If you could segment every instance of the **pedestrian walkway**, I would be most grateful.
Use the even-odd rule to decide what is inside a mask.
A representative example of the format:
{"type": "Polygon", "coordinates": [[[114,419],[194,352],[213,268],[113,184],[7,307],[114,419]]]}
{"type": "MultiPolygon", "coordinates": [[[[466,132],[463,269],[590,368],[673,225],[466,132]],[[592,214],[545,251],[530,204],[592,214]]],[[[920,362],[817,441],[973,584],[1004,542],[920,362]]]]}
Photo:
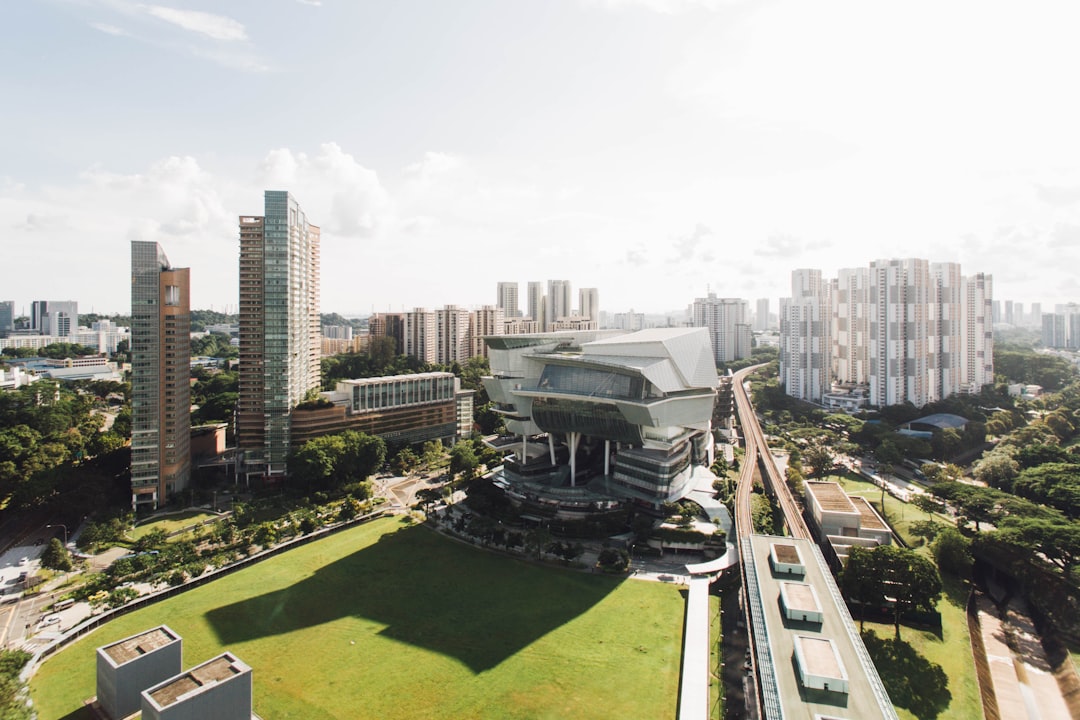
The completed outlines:
{"type": "Polygon", "coordinates": [[[1004,620],[1000,619],[997,608],[987,596],[979,596],[978,603],[980,630],[991,673],[992,682],[1001,718],[1012,720],[1069,720],[1070,714],[1034,627],[1019,600],[1011,601],[1004,620]]]}
{"type": "Polygon", "coordinates": [[[710,578],[706,576],[694,576],[690,578],[684,629],[683,651],[678,720],[708,720],[710,705],[710,670],[709,665],[710,653],[709,592],[710,578]]]}

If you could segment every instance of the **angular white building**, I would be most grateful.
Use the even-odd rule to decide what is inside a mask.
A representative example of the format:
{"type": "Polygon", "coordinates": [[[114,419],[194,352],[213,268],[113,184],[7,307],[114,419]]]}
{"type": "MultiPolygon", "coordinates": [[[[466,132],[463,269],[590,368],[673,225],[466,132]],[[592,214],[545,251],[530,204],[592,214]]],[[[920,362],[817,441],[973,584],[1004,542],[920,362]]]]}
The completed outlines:
{"type": "Polygon", "coordinates": [[[649,329],[629,334],[600,331],[569,332],[487,338],[493,375],[484,379],[484,386],[509,430],[519,437],[513,446],[517,456],[505,462],[498,483],[516,503],[553,509],[565,517],[632,504],[654,509],[689,492],[693,467],[711,465],[711,418],[716,395],[717,377],[707,332],[702,328],[649,329]]]}

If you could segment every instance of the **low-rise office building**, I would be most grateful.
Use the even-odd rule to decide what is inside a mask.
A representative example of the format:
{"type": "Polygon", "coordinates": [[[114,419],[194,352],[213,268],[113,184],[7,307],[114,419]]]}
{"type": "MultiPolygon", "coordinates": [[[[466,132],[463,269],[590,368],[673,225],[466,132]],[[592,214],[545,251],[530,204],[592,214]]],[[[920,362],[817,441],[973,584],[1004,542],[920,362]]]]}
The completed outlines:
{"type": "Polygon", "coordinates": [[[447,371],[346,380],[339,382],[335,390],[321,393],[319,401],[300,405],[292,411],[291,443],[295,448],[316,437],[348,430],[354,430],[381,437],[389,445],[398,447],[417,444],[433,440],[451,441],[460,436],[463,424],[462,417],[467,409],[471,429],[472,392],[461,391],[459,379],[447,371]]]}
{"type": "Polygon", "coordinates": [[[852,546],[873,547],[892,543],[892,530],[866,499],[860,496],[848,496],[837,482],[805,481],[804,486],[808,513],[810,517],[810,525],[834,567],[845,563],[852,546]]]}

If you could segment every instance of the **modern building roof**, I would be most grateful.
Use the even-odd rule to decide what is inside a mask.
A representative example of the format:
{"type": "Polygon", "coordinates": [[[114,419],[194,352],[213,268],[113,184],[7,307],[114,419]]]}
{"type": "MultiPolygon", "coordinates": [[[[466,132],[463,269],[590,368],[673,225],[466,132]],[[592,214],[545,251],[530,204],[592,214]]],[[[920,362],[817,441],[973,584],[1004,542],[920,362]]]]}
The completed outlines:
{"type": "Polygon", "coordinates": [[[101,648],[114,664],[119,665],[130,661],[168,644],[179,640],[179,636],[166,626],[162,625],[101,648]]]}
{"type": "Polygon", "coordinates": [[[950,428],[963,428],[969,421],[965,418],[958,415],[946,413],[937,413],[910,421],[909,426],[924,425],[944,430],[950,428]]]}
{"type": "Polygon", "coordinates": [[[843,490],[838,483],[821,481],[805,481],[806,491],[812,494],[823,510],[831,512],[838,512],[855,513],[859,512],[849,497],[843,490]]]}
{"type": "Polygon", "coordinates": [[[596,357],[599,362],[604,357],[609,362],[616,360],[628,367],[635,367],[661,391],[670,392],[701,387],[716,388],[718,381],[707,328],[653,328],[617,336],[600,339],[582,345],[582,353],[591,360],[596,357]],[[649,358],[653,362],[642,362],[649,358]]]}
{"type": "Polygon", "coordinates": [[[747,579],[748,607],[765,720],[816,716],[896,720],[897,715],[820,551],[812,541],[797,538],[751,535],[743,545],[742,552],[747,579]],[[778,599],[784,583],[792,581],[790,573],[775,573],[769,560],[779,545],[797,550],[805,564],[804,582],[813,588],[822,610],[821,628],[811,630],[803,623],[794,624],[785,617],[778,599]],[[799,672],[823,678],[846,678],[838,693],[808,687],[799,672]]]}
{"type": "Polygon", "coordinates": [[[866,499],[860,496],[849,496],[850,501],[860,514],[860,528],[879,530],[890,530],[889,526],[885,523],[866,499]]]}
{"type": "Polygon", "coordinates": [[[251,669],[232,654],[224,653],[151,689],[147,693],[159,707],[163,708],[203,690],[218,684],[251,669]]]}

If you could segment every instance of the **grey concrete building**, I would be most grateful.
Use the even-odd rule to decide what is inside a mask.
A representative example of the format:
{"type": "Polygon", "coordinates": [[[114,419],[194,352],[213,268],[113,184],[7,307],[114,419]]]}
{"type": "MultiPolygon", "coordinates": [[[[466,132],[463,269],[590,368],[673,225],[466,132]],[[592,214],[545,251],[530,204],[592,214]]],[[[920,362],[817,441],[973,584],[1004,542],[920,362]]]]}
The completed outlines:
{"type": "Polygon", "coordinates": [[[140,710],[142,704],[141,695],[142,691],[176,675],[182,668],[182,639],[167,626],[161,625],[97,649],[97,696],[99,705],[109,718],[116,720],[126,717],[140,710]]]}
{"type": "Polygon", "coordinates": [[[228,651],[187,671],[172,677],[142,692],[142,720],[252,720],[252,669],[228,651]]]}

